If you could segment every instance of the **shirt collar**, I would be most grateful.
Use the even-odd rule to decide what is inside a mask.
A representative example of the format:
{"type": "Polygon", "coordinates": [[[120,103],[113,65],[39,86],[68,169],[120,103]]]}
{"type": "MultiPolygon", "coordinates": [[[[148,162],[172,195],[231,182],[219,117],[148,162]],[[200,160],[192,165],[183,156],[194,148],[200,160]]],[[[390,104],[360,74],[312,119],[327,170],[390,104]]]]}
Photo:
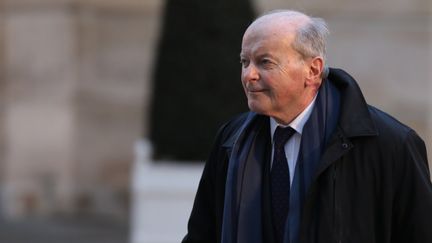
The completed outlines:
{"type": "Polygon", "coordinates": [[[294,129],[297,133],[302,134],[303,128],[306,122],[309,118],[312,112],[316,99],[317,95],[315,95],[315,96],[311,103],[289,124],[287,125],[278,124],[274,118],[270,117],[270,124],[271,138],[273,142],[273,136],[277,126],[286,127],[290,127],[294,129]]]}

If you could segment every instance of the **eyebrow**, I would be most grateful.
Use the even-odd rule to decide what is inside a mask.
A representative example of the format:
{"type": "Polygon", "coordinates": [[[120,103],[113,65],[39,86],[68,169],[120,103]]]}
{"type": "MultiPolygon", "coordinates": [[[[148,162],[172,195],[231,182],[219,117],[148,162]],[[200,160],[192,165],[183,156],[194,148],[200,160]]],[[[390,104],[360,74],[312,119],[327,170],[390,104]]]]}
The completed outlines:
{"type": "Polygon", "coordinates": [[[256,57],[259,58],[263,58],[270,57],[268,58],[276,59],[275,56],[271,55],[273,54],[267,53],[262,53],[264,54],[260,54],[256,57]]]}
{"type": "MultiPolygon", "coordinates": [[[[273,59],[277,59],[275,56],[269,53],[265,53],[257,55],[257,58],[264,58],[268,57],[273,59]]],[[[245,57],[245,54],[244,53],[240,53],[239,58],[240,56],[240,60],[241,59],[245,57]]]]}

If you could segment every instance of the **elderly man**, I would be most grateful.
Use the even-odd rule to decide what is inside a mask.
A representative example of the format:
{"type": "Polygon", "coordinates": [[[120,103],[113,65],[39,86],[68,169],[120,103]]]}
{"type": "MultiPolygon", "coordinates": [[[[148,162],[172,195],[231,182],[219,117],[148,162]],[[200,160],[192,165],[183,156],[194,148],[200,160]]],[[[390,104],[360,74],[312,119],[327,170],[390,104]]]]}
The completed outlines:
{"type": "Polygon", "coordinates": [[[187,243],[203,242],[242,243],[300,243],[330,242],[363,243],[411,242],[421,243],[432,242],[432,190],[425,147],[424,143],[414,131],[383,112],[367,104],[355,80],[341,69],[327,69],[325,63],[325,38],[328,32],[324,21],[293,11],[275,11],[260,17],[249,26],[244,35],[240,57],[242,66],[242,82],[250,111],[231,120],[219,130],[215,144],[204,169],[188,225],[188,232],[182,242],[187,243]]]}

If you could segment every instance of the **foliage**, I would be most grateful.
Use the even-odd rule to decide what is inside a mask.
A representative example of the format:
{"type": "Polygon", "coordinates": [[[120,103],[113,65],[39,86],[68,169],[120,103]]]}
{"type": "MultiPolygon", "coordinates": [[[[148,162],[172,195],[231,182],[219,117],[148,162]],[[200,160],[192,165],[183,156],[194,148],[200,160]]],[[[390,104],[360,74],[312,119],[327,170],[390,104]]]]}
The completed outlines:
{"type": "Polygon", "coordinates": [[[241,85],[239,57],[242,34],[254,18],[252,7],[248,0],[168,0],[165,7],[164,23],[159,44],[153,79],[154,85],[154,93],[152,103],[150,136],[154,146],[155,159],[196,160],[202,160],[206,158],[218,127],[225,121],[235,114],[247,110],[246,101],[241,85]]]}

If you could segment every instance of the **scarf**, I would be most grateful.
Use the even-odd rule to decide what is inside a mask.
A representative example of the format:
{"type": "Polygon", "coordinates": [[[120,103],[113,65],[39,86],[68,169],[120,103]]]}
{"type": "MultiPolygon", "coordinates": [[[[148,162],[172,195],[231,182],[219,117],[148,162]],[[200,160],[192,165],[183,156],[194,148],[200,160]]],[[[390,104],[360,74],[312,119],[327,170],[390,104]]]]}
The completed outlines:
{"type": "MultiPolygon", "coordinates": [[[[263,243],[262,208],[263,177],[264,165],[269,165],[265,161],[266,139],[262,137],[270,134],[262,134],[269,122],[268,117],[251,112],[235,135],[235,140],[229,160],[225,192],[224,210],[223,215],[221,243],[263,243]]],[[[340,95],[336,88],[329,80],[325,80],[319,90],[314,107],[310,116],[304,127],[290,195],[289,211],[285,228],[284,243],[298,243],[301,217],[304,201],[317,169],[325,146],[336,127],[339,115],[340,95]]]]}

